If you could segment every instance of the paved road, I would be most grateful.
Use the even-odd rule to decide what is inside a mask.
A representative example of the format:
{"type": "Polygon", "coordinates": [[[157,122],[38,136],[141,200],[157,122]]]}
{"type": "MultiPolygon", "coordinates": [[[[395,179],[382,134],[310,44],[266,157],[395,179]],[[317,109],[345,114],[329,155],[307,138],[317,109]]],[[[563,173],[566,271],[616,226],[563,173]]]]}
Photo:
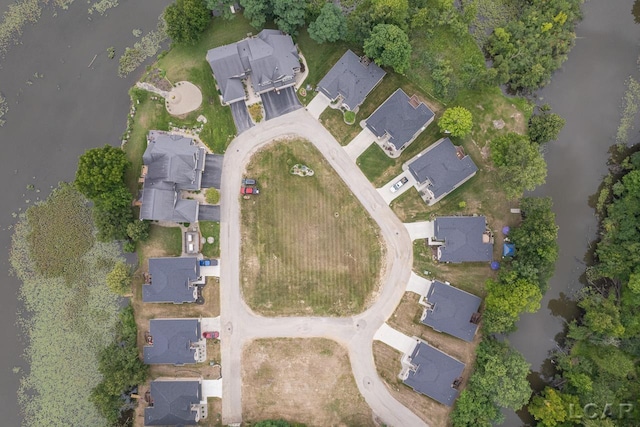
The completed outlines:
{"type": "Polygon", "coordinates": [[[407,230],[331,134],[303,108],[285,116],[264,122],[239,135],[230,145],[224,156],[221,193],[221,325],[221,342],[223,382],[222,415],[224,424],[235,423],[242,421],[242,392],[241,369],[243,345],[256,338],[288,337],[322,337],[334,339],[348,349],[352,370],[359,390],[378,418],[390,426],[426,426],[423,421],[391,396],[382,380],[378,376],[373,357],[372,344],[375,333],[392,314],[404,293],[412,268],[412,244],[407,230]],[[348,318],[296,317],[279,318],[267,318],[256,315],[248,308],[241,295],[240,284],[240,220],[239,191],[244,166],[256,151],[274,139],[298,135],[310,141],[324,156],[378,224],[387,247],[386,274],[376,302],[362,314],[348,318]]]}

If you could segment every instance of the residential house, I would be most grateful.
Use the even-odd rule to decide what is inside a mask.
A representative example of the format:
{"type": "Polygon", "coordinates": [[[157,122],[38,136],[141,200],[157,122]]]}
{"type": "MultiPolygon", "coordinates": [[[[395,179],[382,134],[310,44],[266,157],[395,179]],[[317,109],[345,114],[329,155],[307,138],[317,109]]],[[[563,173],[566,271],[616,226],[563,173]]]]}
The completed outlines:
{"type": "Polygon", "coordinates": [[[148,404],[144,412],[144,426],[173,426],[194,425],[207,417],[207,399],[202,395],[201,384],[200,380],[184,379],[160,379],[151,381],[149,393],[145,398],[148,404]]]}
{"type": "Polygon", "coordinates": [[[236,43],[222,46],[207,51],[206,59],[210,65],[222,97],[222,102],[226,105],[247,99],[243,82],[249,79],[253,90],[258,95],[269,91],[278,90],[295,85],[295,76],[301,68],[299,55],[291,37],[278,30],[264,29],[256,36],[247,38],[236,43]]]}
{"type": "Polygon", "coordinates": [[[332,101],[341,103],[341,107],[347,110],[353,111],[357,111],[358,107],[363,103],[366,97],[380,82],[386,73],[377,65],[365,57],[359,57],[349,49],[345,53],[318,84],[317,89],[332,101]]]}
{"type": "Polygon", "coordinates": [[[469,156],[465,154],[462,147],[454,146],[448,137],[438,141],[411,159],[403,165],[403,169],[408,169],[417,181],[416,188],[425,202],[432,206],[474,176],[478,170],[477,166],[469,156]]]}
{"type": "Polygon", "coordinates": [[[462,375],[465,365],[459,361],[424,342],[420,341],[416,345],[411,354],[404,354],[402,361],[403,368],[399,377],[407,385],[416,391],[429,397],[447,406],[452,406],[459,394],[458,387],[462,380],[462,375]]]}
{"type": "Polygon", "coordinates": [[[416,139],[419,134],[434,120],[434,112],[415,96],[410,97],[401,89],[397,89],[366,121],[366,126],[383,144],[384,149],[390,156],[395,157],[416,139]]]}
{"type": "Polygon", "coordinates": [[[206,340],[202,337],[200,319],[181,318],[179,319],[151,319],[149,331],[145,335],[146,342],[143,348],[143,359],[146,364],[164,364],[181,365],[198,363],[206,361],[206,340]]]}
{"type": "Polygon", "coordinates": [[[149,258],[149,269],[148,274],[145,274],[145,282],[142,286],[142,290],[143,302],[164,303],[171,303],[178,304],[190,302],[196,302],[198,295],[198,288],[205,283],[200,271],[199,260],[195,257],[162,257],[158,258],[149,258]]]}
{"type": "Polygon", "coordinates": [[[434,220],[433,237],[428,239],[428,245],[437,247],[437,261],[444,262],[458,263],[465,262],[490,262],[493,258],[493,246],[494,240],[491,232],[487,227],[486,218],[482,216],[447,216],[445,217],[438,217],[434,220]]]}
{"type": "Polygon", "coordinates": [[[420,299],[420,303],[426,307],[421,318],[421,323],[430,327],[439,332],[443,332],[469,342],[472,341],[478,328],[478,324],[480,319],[479,308],[482,300],[476,296],[447,284],[437,281],[433,281],[426,295],[420,299]]]}
{"type": "Polygon", "coordinates": [[[150,131],[148,137],[148,144],[143,157],[143,186],[140,211],[140,220],[155,220],[177,222],[197,222],[199,206],[197,201],[181,198],[180,192],[184,190],[193,191],[201,189],[202,177],[206,160],[206,153],[204,148],[200,147],[190,138],[161,131],[150,131]]]}

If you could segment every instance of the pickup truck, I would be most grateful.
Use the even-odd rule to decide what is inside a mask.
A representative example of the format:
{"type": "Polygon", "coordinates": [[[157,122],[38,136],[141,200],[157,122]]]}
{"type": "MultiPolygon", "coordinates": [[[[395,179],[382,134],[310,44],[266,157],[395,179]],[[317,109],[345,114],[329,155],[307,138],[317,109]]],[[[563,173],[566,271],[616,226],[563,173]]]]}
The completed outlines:
{"type": "Polygon", "coordinates": [[[399,189],[406,183],[408,182],[408,178],[407,177],[403,177],[403,178],[394,184],[390,189],[391,192],[394,193],[399,189]]]}
{"type": "Polygon", "coordinates": [[[253,187],[241,187],[241,194],[245,195],[254,194],[259,194],[259,190],[257,188],[253,187]]]}

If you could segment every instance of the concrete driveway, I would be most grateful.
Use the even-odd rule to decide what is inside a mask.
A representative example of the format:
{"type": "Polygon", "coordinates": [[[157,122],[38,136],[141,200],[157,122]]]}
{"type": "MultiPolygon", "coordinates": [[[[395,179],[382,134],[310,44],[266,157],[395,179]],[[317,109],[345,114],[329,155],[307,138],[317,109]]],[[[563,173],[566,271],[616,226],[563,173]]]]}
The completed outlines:
{"type": "Polygon", "coordinates": [[[391,204],[392,201],[413,187],[416,181],[413,175],[407,170],[395,177],[382,187],[377,189],[380,194],[387,204],[391,204]],[[391,191],[391,187],[392,187],[399,181],[406,177],[408,181],[405,183],[398,189],[394,192],[391,191]]]}
{"type": "MultiPolygon", "coordinates": [[[[387,323],[383,323],[375,334],[373,339],[383,342],[404,354],[411,353],[413,350],[418,340],[415,338],[410,337],[390,327],[387,323]]],[[[400,370],[400,363],[398,367],[398,373],[400,370]]]]}
{"type": "Polygon", "coordinates": [[[405,292],[413,263],[412,244],[408,233],[401,222],[331,134],[305,110],[300,109],[286,116],[263,122],[240,135],[231,143],[224,157],[221,196],[221,275],[220,279],[221,311],[221,349],[223,378],[222,419],[223,425],[242,422],[242,348],[249,341],[259,338],[294,337],[304,338],[321,337],[335,340],[348,350],[352,371],[360,392],[381,422],[391,426],[426,426],[424,422],[409,409],[393,398],[378,375],[373,356],[372,342],[378,329],[393,313],[405,292]],[[255,152],[275,139],[294,135],[307,139],[316,147],[358,199],[378,226],[387,249],[385,272],[377,299],[368,310],[356,316],[344,318],[310,317],[261,317],[252,312],[242,298],[240,282],[240,246],[241,242],[239,192],[244,167],[255,152]]]}
{"type": "Polygon", "coordinates": [[[282,89],[278,92],[274,91],[267,92],[260,95],[262,100],[265,112],[265,120],[271,120],[281,116],[302,108],[302,106],[296,95],[294,87],[286,87],[288,88],[282,89]]]}
{"type": "Polygon", "coordinates": [[[411,276],[409,281],[407,284],[407,292],[413,292],[417,294],[425,297],[431,287],[432,281],[419,276],[413,272],[411,272],[411,276]]]}
{"type": "Polygon", "coordinates": [[[236,102],[230,104],[232,114],[235,125],[237,130],[237,134],[240,134],[245,131],[254,126],[253,122],[248,111],[247,106],[244,100],[236,102]]]}
{"type": "Polygon", "coordinates": [[[207,266],[200,266],[200,274],[205,277],[219,277],[220,275],[220,265],[218,261],[215,265],[207,266]]]}
{"type": "Polygon", "coordinates": [[[419,221],[421,222],[403,223],[408,232],[412,241],[414,240],[430,238],[434,237],[434,221],[419,221]]]}
{"type": "Polygon", "coordinates": [[[347,145],[344,148],[350,158],[355,162],[360,155],[375,141],[376,137],[368,128],[365,128],[347,145]]]}
{"type": "Polygon", "coordinates": [[[321,92],[318,92],[316,95],[306,107],[307,110],[313,118],[318,119],[324,110],[330,105],[331,101],[328,97],[321,92]]]}
{"type": "MultiPolygon", "coordinates": [[[[202,396],[205,401],[209,397],[213,397],[222,398],[222,390],[223,386],[222,379],[212,380],[204,380],[203,378],[201,388],[202,396]]],[[[208,414],[211,416],[212,414],[208,414]]]]}

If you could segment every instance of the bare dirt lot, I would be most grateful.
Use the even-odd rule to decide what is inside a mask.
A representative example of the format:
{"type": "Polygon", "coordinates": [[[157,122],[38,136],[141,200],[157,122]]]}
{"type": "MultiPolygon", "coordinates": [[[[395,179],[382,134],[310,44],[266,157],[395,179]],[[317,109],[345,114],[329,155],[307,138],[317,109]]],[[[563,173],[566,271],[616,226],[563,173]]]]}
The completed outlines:
{"type": "Polygon", "coordinates": [[[325,339],[275,339],[254,341],[244,348],[242,377],[243,383],[243,419],[249,422],[272,418],[300,422],[310,426],[373,426],[372,411],[358,391],[351,369],[346,350],[335,342],[325,339]]]}
{"type": "Polygon", "coordinates": [[[246,176],[257,179],[260,194],[251,196],[249,200],[242,200],[242,289],[245,299],[254,310],[265,315],[322,315],[345,316],[363,311],[370,302],[372,294],[379,288],[381,264],[384,253],[377,224],[371,219],[355,197],[328,164],[321,154],[308,142],[299,140],[287,140],[270,146],[257,153],[247,167],[246,176]],[[314,171],[314,175],[304,177],[291,174],[290,169],[297,164],[306,165],[314,171]]]}

